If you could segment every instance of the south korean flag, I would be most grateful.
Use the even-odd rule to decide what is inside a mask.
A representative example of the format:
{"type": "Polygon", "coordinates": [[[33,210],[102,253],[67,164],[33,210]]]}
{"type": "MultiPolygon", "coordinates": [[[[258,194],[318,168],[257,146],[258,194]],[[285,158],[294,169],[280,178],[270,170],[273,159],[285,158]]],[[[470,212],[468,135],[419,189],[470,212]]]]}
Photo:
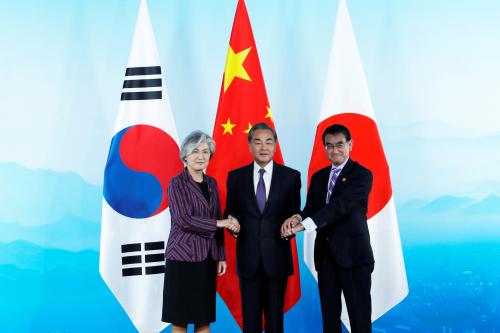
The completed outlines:
{"type": "Polygon", "coordinates": [[[183,166],[179,158],[178,136],[168,100],[154,36],[145,0],[140,5],[132,46],[124,81],[114,134],[111,143],[104,175],[104,183],[99,271],[102,277],[128,315],[139,332],[159,332],[168,325],[161,320],[164,271],[164,251],[170,229],[170,216],[167,197],[167,186],[171,178],[180,172],[183,166]]]}

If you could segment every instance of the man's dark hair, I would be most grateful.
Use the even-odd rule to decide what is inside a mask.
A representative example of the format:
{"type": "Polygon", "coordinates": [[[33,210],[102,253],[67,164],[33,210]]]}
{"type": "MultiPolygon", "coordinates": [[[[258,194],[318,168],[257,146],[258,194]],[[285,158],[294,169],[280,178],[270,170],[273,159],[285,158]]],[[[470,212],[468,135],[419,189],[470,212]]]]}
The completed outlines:
{"type": "Polygon", "coordinates": [[[325,145],[325,140],[327,135],[335,135],[342,134],[344,135],[347,142],[351,140],[351,136],[348,128],[340,124],[333,124],[325,129],[322,136],[323,145],[325,145]]]}
{"type": "Polygon", "coordinates": [[[272,132],[275,142],[277,139],[277,135],[274,129],[267,124],[263,122],[261,122],[256,124],[249,130],[248,135],[248,142],[251,143],[253,135],[253,133],[257,130],[268,130],[272,132]]]}

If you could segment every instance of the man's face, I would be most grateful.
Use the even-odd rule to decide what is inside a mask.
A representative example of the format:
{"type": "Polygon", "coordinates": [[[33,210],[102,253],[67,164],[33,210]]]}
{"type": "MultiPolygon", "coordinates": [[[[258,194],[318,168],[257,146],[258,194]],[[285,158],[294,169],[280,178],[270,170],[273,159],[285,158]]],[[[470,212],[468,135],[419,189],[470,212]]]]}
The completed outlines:
{"type": "Polygon", "coordinates": [[[275,151],[276,147],[276,143],[273,134],[270,130],[264,129],[258,129],[253,133],[251,142],[249,143],[249,147],[250,151],[253,156],[256,163],[263,167],[269,163],[273,158],[275,151]]]}
{"type": "Polygon", "coordinates": [[[325,138],[325,147],[328,159],[331,161],[334,166],[338,166],[348,159],[350,151],[352,150],[352,140],[348,142],[343,134],[337,134],[335,135],[327,134],[325,138]]]}

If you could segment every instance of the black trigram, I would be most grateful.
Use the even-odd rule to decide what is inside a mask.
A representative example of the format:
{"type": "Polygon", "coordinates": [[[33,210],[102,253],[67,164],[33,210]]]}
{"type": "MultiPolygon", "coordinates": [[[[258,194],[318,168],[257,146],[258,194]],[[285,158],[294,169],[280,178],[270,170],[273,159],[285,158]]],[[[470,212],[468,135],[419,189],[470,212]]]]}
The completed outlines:
{"type": "Polygon", "coordinates": [[[152,66],[150,67],[131,67],[126,69],[125,80],[123,86],[121,97],[121,100],[141,100],[162,99],[162,91],[161,66],[152,66]]]}
{"type": "Polygon", "coordinates": [[[158,274],[164,273],[165,264],[164,253],[164,241],[158,241],[156,242],[148,242],[144,244],[144,254],[142,254],[142,246],[143,244],[139,243],[125,244],[121,245],[122,261],[122,276],[125,277],[130,276],[158,274]]]}

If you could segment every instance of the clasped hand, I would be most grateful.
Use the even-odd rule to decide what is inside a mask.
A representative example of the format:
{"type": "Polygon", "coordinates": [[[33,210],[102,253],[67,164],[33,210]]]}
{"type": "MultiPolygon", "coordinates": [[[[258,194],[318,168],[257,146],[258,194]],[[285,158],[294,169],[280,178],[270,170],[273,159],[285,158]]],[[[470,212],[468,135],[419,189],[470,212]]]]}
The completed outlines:
{"type": "Polygon", "coordinates": [[[229,230],[230,232],[234,234],[238,234],[240,230],[240,225],[237,219],[230,215],[229,215],[227,219],[217,221],[217,227],[221,228],[225,228],[229,230]]]}
{"type": "Polygon", "coordinates": [[[299,232],[303,230],[304,230],[304,228],[300,222],[301,222],[298,216],[294,215],[286,219],[282,225],[280,229],[280,233],[282,238],[287,239],[289,239],[293,237],[299,232]]]}

